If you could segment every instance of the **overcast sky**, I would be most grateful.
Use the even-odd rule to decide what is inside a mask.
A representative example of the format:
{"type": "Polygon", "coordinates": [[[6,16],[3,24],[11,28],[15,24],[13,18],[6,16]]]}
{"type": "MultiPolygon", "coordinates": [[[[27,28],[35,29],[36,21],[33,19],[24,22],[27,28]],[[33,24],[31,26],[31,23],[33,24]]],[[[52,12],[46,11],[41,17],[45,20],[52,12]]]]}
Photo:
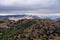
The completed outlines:
{"type": "MultiPolygon", "coordinates": [[[[32,12],[39,13],[43,12],[44,14],[44,12],[49,13],[60,13],[60,0],[0,0],[0,15],[2,11],[2,14],[4,12],[8,12],[6,13],[10,12],[22,12],[22,11],[26,13],[27,12],[32,12]]],[[[17,13],[15,13],[15,14],[16,14],[17,13]]]]}

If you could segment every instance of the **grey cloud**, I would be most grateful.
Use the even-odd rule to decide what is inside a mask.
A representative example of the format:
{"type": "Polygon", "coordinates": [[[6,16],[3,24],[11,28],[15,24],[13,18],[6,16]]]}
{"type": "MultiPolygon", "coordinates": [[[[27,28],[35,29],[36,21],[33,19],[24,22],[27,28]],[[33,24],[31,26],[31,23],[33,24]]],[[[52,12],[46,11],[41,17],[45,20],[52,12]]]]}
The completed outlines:
{"type": "MultiPolygon", "coordinates": [[[[33,11],[39,10],[41,12],[45,12],[43,11],[50,12],[60,12],[60,3],[59,5],[60,1],[58,0],[57,1],[54,5],[47,6],[50,4],[46,5],[48,4],[42,5],[45,3],[41,4],[38,2],[36,3],[38,4],[28,5],[12,5],[10,6],[0,5],[0,12],[4,12],[15,11],[29,11],[33,10],[33,11]]],[[[43,2],[43,1],[42,0],[42,2],[43,2]]],[[[39,11],[37,11],[37,12],[38,12],[39,11]]]]}

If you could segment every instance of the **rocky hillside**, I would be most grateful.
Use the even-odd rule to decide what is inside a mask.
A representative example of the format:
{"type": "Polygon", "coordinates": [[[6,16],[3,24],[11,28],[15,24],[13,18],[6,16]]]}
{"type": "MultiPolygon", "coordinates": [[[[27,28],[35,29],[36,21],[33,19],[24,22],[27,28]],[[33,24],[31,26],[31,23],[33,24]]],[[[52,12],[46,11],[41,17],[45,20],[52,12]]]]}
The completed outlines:
{"type": "Polygon", "coordinates": [[[11,28],[4,28],[4,29],[0,31],[1,35],[0,33],[0,40],[52,40],[50,39],[55,40],[60,40],[60,22],[52,20],[48,20],[36,19],[21,19],[23,20],[19,20],[13,23],[13,21],[11,25],[8,26],[11,28]]]}
{"type": "Polygon", "coordinates": [[[11,28],[8,26],[12,24],[16,21],[13,20],[5,19],[0,19],[0,28],[11,28]]]}

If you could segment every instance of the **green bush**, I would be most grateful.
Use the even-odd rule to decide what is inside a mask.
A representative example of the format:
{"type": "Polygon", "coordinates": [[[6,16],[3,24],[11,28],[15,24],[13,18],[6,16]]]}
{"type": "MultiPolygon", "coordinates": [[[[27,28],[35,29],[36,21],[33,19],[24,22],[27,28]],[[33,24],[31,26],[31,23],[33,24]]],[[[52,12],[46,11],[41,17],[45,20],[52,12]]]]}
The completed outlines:
{"type": "Polygon", "coordinates": [[[0,21],[0,23],[4,23],[4,21],[0,21]]]}

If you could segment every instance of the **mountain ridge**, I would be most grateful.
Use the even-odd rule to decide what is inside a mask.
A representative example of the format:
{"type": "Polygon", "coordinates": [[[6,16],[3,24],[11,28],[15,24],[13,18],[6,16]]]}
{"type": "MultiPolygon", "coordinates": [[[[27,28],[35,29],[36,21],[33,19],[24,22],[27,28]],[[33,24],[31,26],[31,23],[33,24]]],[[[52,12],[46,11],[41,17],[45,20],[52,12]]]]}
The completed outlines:
{"type": "Polygon", "coordinates": [[[4,16],[0,15],[0,20],[2,18],[6,18],[11,19],[9,18],[16,19],[21,19],[19,18],[24,19],[30,19],[28,18],[33,19],[42,19],[51,20],[55,20],[59,21],[60,20],[60,16],[41,16],[29,15],[6,15],[4,16]]]}

